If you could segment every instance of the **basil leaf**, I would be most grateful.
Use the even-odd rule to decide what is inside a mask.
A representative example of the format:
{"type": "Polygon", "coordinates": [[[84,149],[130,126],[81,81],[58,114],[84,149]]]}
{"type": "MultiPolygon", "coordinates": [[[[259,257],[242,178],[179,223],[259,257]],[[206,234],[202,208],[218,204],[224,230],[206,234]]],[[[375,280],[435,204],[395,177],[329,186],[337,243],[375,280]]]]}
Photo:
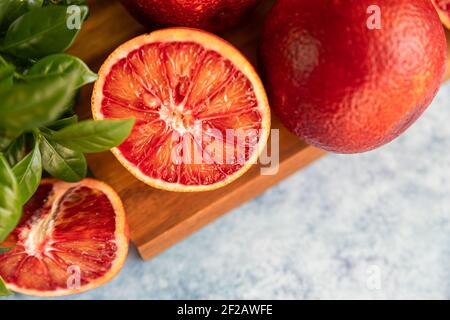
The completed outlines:
{"type": "Polygon", "coordinates": [[[78,121],[78,117],[77,115],[73,115],[73,116],[68,117],[57,120],[49,124],[47,127],[48,128],[54,131],[59,130],[70,125],[76,124],[78,121]]]}
{"type": "MultiPolygon", "coordinates": [[[[20,134],[21,133],[14,132],[8,129],[4,128],[0,126],[0,151],[6,150],[20,134]]],[[[0,107],[1,109],[1,104],[0,107]]]]}
{"type": "Polygon", "coordinates": [[[44,0],[26,0],[27,8],[28,10],[32,10],[36,8],[42,7],[44,0]]]}
{"type": "Polygon", "coordinates": [[[16,164],[24,158],[26,154],[26,139],[25,135],[21,135],[16,139],[12,142],[6,150],[4,155],[10,166],[14,166],[16,164]]]}
{"type": "Polygon", "coordinates": [[[5,149],[11,144],[14,139],[15,138],[10,138],[2,135],[2,128],[0,128],[0,150],[4,150],[5,149]]]}
{"type": "Polygon", "coordinates": [[[14,247],[0,247],[0,254],[4,253],[12,249],[14,247]]]}
{"type": "Polygon", "coordinates": [[[11,78],[11,80],[14,73],[15,69],[15,68],[13,65],[9,64],[5,65],[0,65],[0,82],[2,82],[8,78],[11,78]]]}
{"type": "Polygon", "coordinates": [[[134,124],[134,119],[128,119],[126,120],[102,120],[100,121],[88,120],[66,127],[52,135],[52,140],[56,141],[61,144],[71,149],[86,153],[100,152],[108,150],[122,143],[129,136],[134,124]]]}
{"type": "Polygon", "coordinates": [[[12,295],[12,292],[8,290],[1,276],[0,277],[0,296],[8,296],[12,295]]]}
{"type": "Polygon", "coordinates": [[[29,79],[33,80],[45,78],[49,76],[60,76],[74,71],[78,72],[79,76],[76,83],[76,88],[79,88],[96,80],[98,76],[90,70],[88,66],[80,59],[66,54],[54,54],[46,57],[40,60],[31,67],[25,77],[25,79],[29,79]]]}
{"type": "Polygon", "coordinates": [[[17,0],[2,0],[0,3],[0,28],[4,25],[6,25],[8,21],[12,21],[25,12],[20,12],[23,6],[23,1],[17,0]]]}
{"type": "Polygon", "coordinates": [[[22,205],[26,203],[32,196],[36,191],[39,185],[41,179],[42,173],[42,163],[41,156],[38,144],[36,144],[32,152],[31,152],[23,159],[13,167],[13,172],[16,178],[18,185],[19,195],[20,201],[22,205]]]}
{"type": "MultiPolygon", "coordinates": [[[[30,59],[36,59],[51,54],[61,52],[70,47],[79,31],[79,28],[69,28],[68,24],[70,20],[67,11],[67,7],[51,5],[30,11],[26,13],[12,23],[7,30],[3,43],[0,50],[21,58],[30,59]]],[[[88,12],[87,6],[80,6],[80,22],[84,21],[88,12]]]]}
{"type": "Polygon", "coordinates": [[[11,66],[0,66],[0,88],[10,88],[13,84],[13,77],[15,68],[11,66]]]}
{"type": "Polygon", "coordinates": [[[87,1],[85,0],[49,0],[44,1],[47,3],[51,3],[61,5],[59,4],[66,5],[87,5],[87,1]]]}
{"type": "Polygon", "coordinates": [[[42,163],[45,170],[54,177],[69,182],[77,182],[84,178],[85,178],[87,170],[87,163],[83,153],[66,148],[58,143],[44,136],[41,136],[39,145],[42,156],[42,163]]]}
{"type": "Polygon", "coordinates": [[[0,88],[7,88],[11,87],[13,83],[13,79],[15,70],[15,66],[6,62],[0,55],[0,88]]]}
{"type": "Polygon", "coordinates": [[[0,5],[0,30],[3,30],[3,28],[8,26],[16,19],[28,11],[43,6],[43,0],[1,0],[0,5]]]}
{"type": "Polygon", "coordinates": [[[8,235],[16,226],[19,221],[21,215],[22,209],[19,201],[17,181],[12,170],[3,155],[0,155],[0,242],[4,241],[8,235]]]}
{"type": "Polygon", "coordinates": [[[73,98],[75,85],[78,78],[77,73],[71,73],[60,77],[52,77],[39,81],[35,81],[27,83],[18,83],[8,89],[0,90],[0,127],[8,128],[12,131],[26,131],[45,125],[59,117],[65,110],[67,103],[73,98]]]}

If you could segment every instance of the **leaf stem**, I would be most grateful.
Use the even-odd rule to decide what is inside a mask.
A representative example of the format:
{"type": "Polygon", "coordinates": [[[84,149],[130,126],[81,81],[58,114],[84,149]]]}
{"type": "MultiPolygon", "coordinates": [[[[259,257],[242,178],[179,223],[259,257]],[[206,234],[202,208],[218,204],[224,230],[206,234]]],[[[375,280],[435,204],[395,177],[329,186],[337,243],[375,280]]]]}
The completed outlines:
{"type": "Polygon", "coordinates": [[[17,72],[14,72],[14,78],[22,80],[26,79],[25,78],[23,75],[17,72]]]}
{"type": "Polygon", "coordinates": [[[41,139],[42,133],[38,128],[36,128],[32,130],[32,134],[34,139],[36,140],[34,141],[39,141],[41,139]]]}
{"type": "Polygon", "coordinates": [[[4,56],[0,55],[0,62],[1,62],[6,65],[9,64],[3,57],[4,56]]]}

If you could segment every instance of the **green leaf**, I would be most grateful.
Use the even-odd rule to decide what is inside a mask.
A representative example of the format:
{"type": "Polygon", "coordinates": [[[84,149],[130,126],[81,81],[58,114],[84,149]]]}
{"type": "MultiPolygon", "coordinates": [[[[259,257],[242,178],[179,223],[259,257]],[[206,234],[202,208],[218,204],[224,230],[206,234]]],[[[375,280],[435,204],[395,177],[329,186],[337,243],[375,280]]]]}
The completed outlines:
{"type": "Polygon", "coordinates": [[[10,65],[6,66],[0,66],[0,88],[10,88],[13,84],[13,78],[15,69],[14,66],[10,65]]]}
{"type": "Polygon", "coordinates": [[[9,296],[13,294],[12,292],[8,290],[1,276],[0,277],[0,296],[9,296]]]}
{"type": "Polygon", "coordinates": [[[2,254],[12,249],[14,247],[0,247],[0,254],[2,254]]]}
{"type": "Polygon", "coordinates": [[[20,15],[24,13],[25,12],[21,12],[21,10],[23,6],[23,1],[17,0],[2,0],[0,3],[0,30],[3,25],[6,25],[8,21],[11,21],[15,19],[20,15]]]}
{"type": "Polygon", "coordinates": [[[42,173],[42,161],[40,152],[38,144],[36,144],[32,152],[31,152],[23,159],[13,167],[13,172],[16,177],[18,185],[19,195],[20,201],[22,205],[26,203],[32,196],[36,191],[39,185],[41,179],[42,173]]]}
{"type": "Polygon", "coordinates": [[[13,79],[15,70],[15,66],[9,63],[7,63],[0,55],[0,88],[4,88],[6,89],[11,87],[13,83],[13,79]]]}
{"type": "MultiPolygon", "coordinates": [[[[30,59],[36,59],[47,55],[64,51],[71,45],[79,32],[79,28],[74,28],[69,24],[73,19],[65,6],[60,6],[51,5],[33,10],[26,13],[12,23],[7,30],[3,43],[0,50],[21,58],[30,59]]],[[[84,21],[88,12],[87,6],[80,6],[80,22],[84,21]]]]}
{"type": "Polygon", "coordinates": [[[40,136],[40,149],[42,156],[42,163],[45,170],[54,177],[69,182],[76,182],[84,178],[85,178],[87,170],[87,163],[83,153],[69,149],[52,140],[44,136],[40,136]]]}
{"type": "Polygon", "coordinates": [[[8,89],[0,90],[0,127],[9,128],[11,132],[18,131],[27,131],[47,124],[55,120],[64,112],[67,105],[74,96],[74,90],[78,76],[77,72],[72,72],[64,76],[56,77],[25,83],[19,83],[8,89]]]}
{"type": "Polygon", "coordinates": [[[79,88],[96,80],[98,76],[90,70],[88,66],[80,59],[66,54],[54,54],[46,57],[40,60],[31,67],[25,77],[26,80],[44,79],[49,76],[60,76],[74,71],[78,72],[79,76],[76,84],[76,88],[79,88]]]}
{"type": "Polygon", "coordinates": [[[42,6],[44,0],[1,0],[0,5],[0,31],[7,27],[16,19],[22,15],[29,10],[33,10],[34,9],[42,6]]]}
{"type": "Polygon", "coordinates": [[[27,4],[27,9],[30,10],[31,10],[42,7],[44,0],[27,0],[25,1],[27,4]]]}
{"type": "Polygon", "coordinates": [[[52,135],[52,140],[56,141],[65,147],[85,153],[100,152],[108,150],[122,143],[129,136],[134,124],[134,119],[129,119],[125,120],[104,120],[100,121],[88,120],[66,127],[52,135]]]}
{"type": "Polygon", "coordinates": [[[0,242],[4,241],[8,235],[16,226],[20,218],[22,210],[18,194],[18,186],[17,181],[13,172],[3,155],[0,155],[0,242]]]}
{"type": "Polygon", "coordinates": [[[45,0],[45,3],[51,3],[61,5],[87,5],[87,1],[85,0],[49,0],[45,0]]]}
{"type": "Polygon", "coordinates": [[[0,130],[0,151],[3,150],[5,150],[14,140],[14,138],[11,138],[3,135],[2,132],[3,131],[1,127],[0,130]]]}
{"type": "Polygon", "coordinates": [[[53,131],[59,130],[70,125],[76,124],[78,121],[78,117],[77,115],[73,115],[73,116],[68,117],[57,120],[49,124],[47,127],[53,131]]]}
{"type": "Polygon", "coordinates": [[[25,135],[21,135],[16,139],[12,142],[6,150],[4,155],[10,166],[14,166],[16,164],[24,158],[26,154],[26,139],[25,135]]]}
{"type": "MultiPolygon", "coordinates": [[[[16,138],[20,135],[20,133],[12,131],[6,128],[0,126],[0,151],[4,151],[5,150],[9,147],[11,143],[13,143],[16,138]]],[[[0,107],[1,109],[1,104],[0,107]]]]}

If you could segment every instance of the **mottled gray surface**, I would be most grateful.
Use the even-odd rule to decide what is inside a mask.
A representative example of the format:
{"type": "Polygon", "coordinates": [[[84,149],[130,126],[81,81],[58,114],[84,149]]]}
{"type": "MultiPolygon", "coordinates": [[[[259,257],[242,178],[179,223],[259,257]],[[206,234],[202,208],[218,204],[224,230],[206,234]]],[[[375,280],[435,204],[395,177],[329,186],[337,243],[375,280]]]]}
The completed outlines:
{"type": "Polygon", "coordinates": [[[148,262],[142,262],[133,247],[124,269],[116,279],[101,288],[73,297],[79,299],[280,299],[375,298],[450,299],[450,105],[450,83],[442,88],[430,109],[406,134],[388,146],[367,154],[347,156],[330,155],[281,183],[253,201],[228,214],[176,246],[148,262]]]}

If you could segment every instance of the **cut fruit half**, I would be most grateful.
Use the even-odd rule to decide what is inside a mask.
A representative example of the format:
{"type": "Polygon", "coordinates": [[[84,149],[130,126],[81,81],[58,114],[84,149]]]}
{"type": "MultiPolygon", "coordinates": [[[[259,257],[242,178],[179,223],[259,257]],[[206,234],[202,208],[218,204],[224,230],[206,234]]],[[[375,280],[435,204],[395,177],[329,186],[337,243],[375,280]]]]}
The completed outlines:
{"type": "Polygon", "coordinates": [[[17,227],[0,246],[13,248],[0,255],[0,275],[10,290],[32,296],[60,296],[82,292],[100,286],[113,278],[121,270],[128,251],[128,230],[123,206],[117,194],[107,184],[91,179],[86,179],[76,183],[68,183],[55,180],[43,180],[35,194],[25,206],[21,221],[17,227]]]}
{"type": "Polygon", "coordinates": [[[92,111],[95,119],[136,117],[136,122],[133,131],[125,142],[112,151],[119,161],[137,178],[153,187],[174,191],[201,191],[217,189],[230,183],[247,171],[257,160],[267,141],[270,129],[270,111],[266,93],[259,77],[250,63],[239,51],[219,37],[200,30],[185,28],[169,28],[140,36],[129,41],[117,48],[104,63],[99,72],[99,78],[95,85],[92,100],[92,111]]]}
{"type": "Polygon", "coordinates": [[[450,0],[431,0],[435,7],[438,13],[442,23],[446,26],[447,29],[450,29],[450,0]]]}

